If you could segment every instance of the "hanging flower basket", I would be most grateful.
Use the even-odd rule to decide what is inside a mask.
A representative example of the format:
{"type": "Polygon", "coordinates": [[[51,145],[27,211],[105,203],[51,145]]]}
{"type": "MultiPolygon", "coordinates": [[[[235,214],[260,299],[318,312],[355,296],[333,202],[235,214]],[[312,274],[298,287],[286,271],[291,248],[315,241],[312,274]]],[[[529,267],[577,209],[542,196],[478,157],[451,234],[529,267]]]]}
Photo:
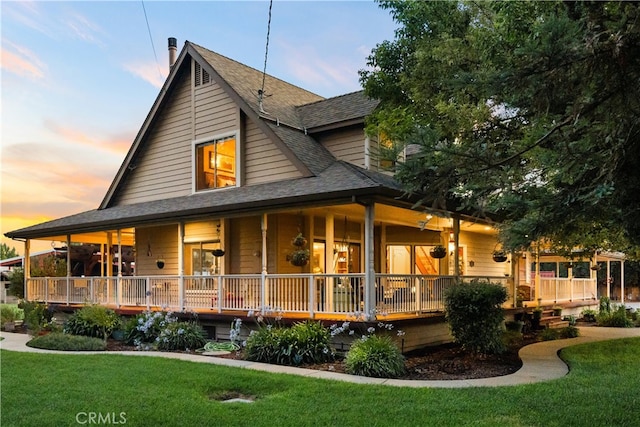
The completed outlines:
{"type": "Polygon", "coordinates": [[[220,257],[224,256],[225,252],[224,250],[220,249],[214,249],[212,252],[213,256],[216,257],[220,257]]]}
{"type": "Polygon", "coordinates": [[[503,251],[494,251],[492,257],[494,262],[502,263],[503,262],[507,261],[507,254],[503,251]]]}
{"type": "Polygon", "coordinates": [[[446,248],[443,246],[439,245],[434,247],[430,250],[430,256],[434,258],[439,259],[443,258],[446,256],[447,252],[446,248]]]}
{"type": "Polygon", "coordinates": [[[306,265],[308,263],[309,259],[309,251],[307,250],[298,250],[289,255],[289,260],[292,265],[301,267],[306,265]]]}
{"type": "Polygon", "coordinates": [[[302,248],[302,247],[306,246],[307,243],[307,239],[301,234],[303,233],[299,233],[297,236],[292,239],[292,245],[298,247],[302,248]]]}
{"type": "Polygon", "coordinates": [[[163,269],[165,265],[165,263],[164,259],[158,259],[157,258],[156,263],[158,269],[163,269]]]}
{"type": "Polygon", "coordinates": [[[598,271],[600,270],[600,266],[598,265],[593,265],[589,268],[594,271],[598,271]]]}

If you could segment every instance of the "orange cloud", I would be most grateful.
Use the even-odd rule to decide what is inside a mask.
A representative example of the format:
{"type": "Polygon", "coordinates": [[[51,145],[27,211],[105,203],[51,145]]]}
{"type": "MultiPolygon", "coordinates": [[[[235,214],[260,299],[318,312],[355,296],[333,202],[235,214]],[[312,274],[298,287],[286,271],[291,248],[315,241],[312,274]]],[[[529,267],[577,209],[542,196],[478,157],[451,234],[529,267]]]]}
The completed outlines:
{"type": "Polygon", "coordinates": [[[167,71],[160,68],[158,64],[154,62],[144,63],[137,62],[133,63],[123,64],[125,70],[142,79],[157,88],[161,88],[167,76],[167,71]]]}
{"type": "Polygon", "coordinates": [[[40,61],[36,55],[27,49],[16,45],[9,42],[9,43],[3,41],[3,47],[0,48],[1,68],[2,68],[19,76],[35,79],[42,79],[45,75],[46,66],[40,61]],[[14,51],[12,51],[5,48],[6,45],[14,51]]]}
{"type": "Polygon", "coordinates": [[[51,120],[45,120],[44,124],[45,128],[51,131],[57,135],[63,138],[65,142],[101,150],[106,150],[115,153],[124,155],[128,150],[132,143],[133,139],[133,134],[122,133],[117,135],[109,136],[102,138],[91,137],[82,131],[68,127],[63,126],[51,120]]]}

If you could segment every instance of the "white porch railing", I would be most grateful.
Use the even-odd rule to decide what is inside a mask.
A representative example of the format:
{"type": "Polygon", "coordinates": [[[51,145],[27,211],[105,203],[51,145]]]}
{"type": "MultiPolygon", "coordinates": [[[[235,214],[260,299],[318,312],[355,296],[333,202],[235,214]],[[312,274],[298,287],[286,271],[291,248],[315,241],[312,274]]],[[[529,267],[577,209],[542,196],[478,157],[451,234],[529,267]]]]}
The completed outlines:
{"type": "MultiPolygon", "coordinates": [[[[81,304],[96,303],[117,306],[135,306],[173,310],[211,310],[217,312],[259,310],[263,307],[282,312],[308,314],[311,319],[317,314],[353,315],[365,312],[365,274],[313,274],[285,275],[262,275],[174,276],[106,277],[32,278],[27,281],[27,299],[59,304],[81,304]]],[[[376,274],[374,289],[375,311],[378,315],[437,312],[444,310],[444,290],[458,280],[455,276],[435,276],[376,274]]],[[[512,296],[512,279],[505,277],[481,277],[492,281],[502,283],[512,296]]]]}
{"type": "Polygon", "coordinates": [[[543,301],[552,301],[556,303],[574,301],[592,300],[597,298],[597,284],[596,279],[562,278],[540,278],[540,295],[537,297],[543,301]]]}

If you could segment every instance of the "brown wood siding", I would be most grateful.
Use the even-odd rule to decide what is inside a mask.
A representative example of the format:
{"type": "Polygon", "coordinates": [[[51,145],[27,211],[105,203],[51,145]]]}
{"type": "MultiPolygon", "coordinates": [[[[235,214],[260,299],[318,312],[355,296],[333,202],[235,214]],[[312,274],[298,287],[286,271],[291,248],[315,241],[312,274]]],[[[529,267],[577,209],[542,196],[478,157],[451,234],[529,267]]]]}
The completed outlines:
{"type": "Polygon", "coordinates": [[[195,124],[194,135],[196,140],[204,139],[208,137],[212,137],[236,131],[238,129],[237,108],[235,104],[216,82],[196,87],[194,93],[195,124]]]}
{"type": "Polygon", "coordinates": [[[348,130],[344,130],[323,135],[318,138],[319,142],[325,146],[337,159],[345,161],[364,168],[365,150],[365,136],[363,128],[352,128],[348,130]]]}
{"type": "Polygon", "coordinates": [[[191,182],[191,139],[192,135],[191,116],[191,98],[190,77],[188,73],[183,73],[178,80],[170,99],[158,116],[138,158],[132,165],[134,169],[130,171],[116,198],[115,205],[122,205],[182,196],[191,194],[192,189],[191,182]]]}
{"type": "Polygon", "coordinates": [[[178,275],[178,225],[168,225],[166,226],[156,226],[152,227],[136,228],[136,276],[171,275],[178,275]],[[163,269],[159,269],[156,264],[156,260],[160,258],[164,259],[165,265],[163,269]],[[151,256],[149,256],[149,247],[151,250],[151,256]]]}
{"type": "Polygon", "coordinates": [[[255,217],[250,217],[233,219],[229,221],[230,225],[228,233],[231,236],[230,241],[230,250],[228,250],[230,274],[257,274],[261,273],[262,258],[261,253],[262,245],[261,218],[257,216],[255,217]]]}
{"type": "Polygon", "coordinates": [[[248,185],[289,179],[301,177],[302,175],[296,167],[262,131],[250,120],[246,120],[244,148],[245,161],[243,166],[244,170],[245,183],[248,185]]]}

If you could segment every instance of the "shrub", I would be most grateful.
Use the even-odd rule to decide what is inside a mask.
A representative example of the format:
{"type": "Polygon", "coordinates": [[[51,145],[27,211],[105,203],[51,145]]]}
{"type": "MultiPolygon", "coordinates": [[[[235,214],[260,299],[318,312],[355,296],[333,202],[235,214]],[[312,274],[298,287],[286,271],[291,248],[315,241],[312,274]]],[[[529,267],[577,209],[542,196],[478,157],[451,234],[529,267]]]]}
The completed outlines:
{"type": "Polygon", "coordinates": [[[348,374],[381,378],[397,378],[405,373],[404,358],[399,349],[389,336],[373,335],[357,341],[351,346],[345,360],[345,370],[348,374]]]}
{"type": "Polygon", "coordinates": [[[626,309],[624,305],[621,305],[608,312],[602,310],[596,317],[597,322],[599,326],[608,327],[632,327],[634,326],[633,322],[627,315],[626,309]]]}
{"type": "Polygon", "coordinates": [[[584,309],[581,313],[583,319],[588,322],[595,322],[597,313],[595,310],[589,309],[584,309]]]}
{"type": "Polygon", "coordinates": [[[99,305],[88,305],[78,310],[70,316],[65,325],[64,331],[69,334],[101,338],[105,341],[113,331],[121,326],[121,319],[113,310],[99,305]]]}
{"type": "Polygon", "coordinates": [[[504,346],[508,349],[513,349],[518,348],[522,345],[523,339],[523,334],[518,331],[509,330],[503,331],[502,339],[504,346]]]}
{"type": "Polygon", "coordinates": [[[201,326],[194,322],[177,321],[167,324],[157,339],[157,349],[167,351],[197,349],[203,347],[206,342],[205,332],[201,326]]]}
{"type": "Polygon", "coordinates": [[[334,360],[334,353],[330,347],[331,332],[318,322],[307,321],[305,322],[297,323],[290,328],[270,325],[261,325],[258,330],[252,332],[246,341],[245,356],[247,360],[286,365],[298,365],[308,363],[318,363],[334,360]]]}
{"type": "Polygon", "coordinates": [[[24,312],[24,320],[27,327],[32,333],[37,333],[47,324],[51,322],[53,313],[45,303],[32,301],[26,301],[22,300],[18,305],[24,312]]]}
{"type": "Polygon", "coordinates": [[[168,325],[177,321],[177,318],[169,312],[159,312],[145,311],[130,319],[125,326],[125,339],[127,343],[135,345],[139,349],[149,349],[154,346],[162,331],[168,325]]]}
{"type": "Polygon", "coordinates": [[[522,332],[522,329],[524,325],[524,322],[520,321],[506,321],[505,323],[505,327],[507,331],[522,332]]]}
{"type": "Polygon", "coordinates": [[[106,343],[102,339],[84,336],[80,336],[56,332],[45,335],[35,337],[27,343],[27,346],[36,348],[53,350],[74,351],[101,351],[106,349],[106,343]]]}
{"type": "Polygon", "coordinates": [[[13,305],[0,305],[0,325],[4,325],[7,322],[13,322],[17,320],[22,319],[24,314],[23,310],[20,309],[13,305]]]}
{"type": "Polygon", "coordinates": [[[539,334],[539,338],[543,341],[557,340],[560,336],[560,333],[558,329],[550,328],[546,328],[539,334]]]}
{"type": "Polygon", "coordinates": [[[610,313],[612,309],[611,302],[609,297],[604,296],[599,299],[599,313],[602,314],[606,313],[610,313]]]}
{"type": "Polygon", "coordinates": [[[559,337],[562,338],[574,338],[579,336],[579,330],[576,326],[571,325],[560,329],[559,333],[559,337]]]}
{"type": "Polygon", "coordinates": [[[501,305],[507,300],[507,291],[502,285],[483,281],[475,280],[469,283],[459,283],[448,288],[445,292],[445,314],[455,341],[465,349],[477,353],[486,354],[499,353],[505,350],[502,340],[502,324],[504,320],[504,315],[501,305]]]}

